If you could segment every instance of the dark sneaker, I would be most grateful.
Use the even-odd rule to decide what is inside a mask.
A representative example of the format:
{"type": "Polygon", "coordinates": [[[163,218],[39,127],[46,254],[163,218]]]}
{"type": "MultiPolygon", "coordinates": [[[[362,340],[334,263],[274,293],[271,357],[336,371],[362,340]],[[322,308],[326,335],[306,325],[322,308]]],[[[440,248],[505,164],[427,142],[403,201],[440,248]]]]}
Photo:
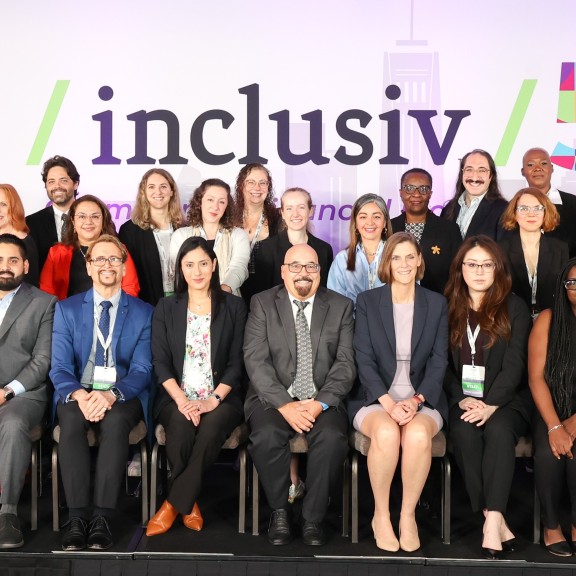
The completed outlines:
{"type": "Polygon", "coordinates": [[[0,549],[10,549],[22,547],[24,543],[22,531],[21,531],[19,519],[15,514],[5,513],[0,514],[0,549]]]}

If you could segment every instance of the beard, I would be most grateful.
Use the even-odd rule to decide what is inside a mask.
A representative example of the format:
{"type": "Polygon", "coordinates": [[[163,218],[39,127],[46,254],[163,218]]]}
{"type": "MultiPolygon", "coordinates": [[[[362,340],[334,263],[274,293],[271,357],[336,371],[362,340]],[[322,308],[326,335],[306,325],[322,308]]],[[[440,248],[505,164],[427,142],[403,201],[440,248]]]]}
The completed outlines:
{"type": "Polygon", "coordinates": [[[24,274],[17,276],[11,273],[5,272],[2,274],[11,274],[11,276],[0,276],[0,290],[4,292],[10,292],[14,290],[19,287],[22,283],[24,278],[24,274]]]}
{"type": "Polygon", "coordinates": [[[301,277],[296,279],[294,283],[294,287],[299,296],[304,297],[308,296],[311,291],[313,283],[312,278],[308,277],[301,277]],[[297,285],[296,282],[301,280],[308,282],[308,284],[304,285],[297,285]]]}

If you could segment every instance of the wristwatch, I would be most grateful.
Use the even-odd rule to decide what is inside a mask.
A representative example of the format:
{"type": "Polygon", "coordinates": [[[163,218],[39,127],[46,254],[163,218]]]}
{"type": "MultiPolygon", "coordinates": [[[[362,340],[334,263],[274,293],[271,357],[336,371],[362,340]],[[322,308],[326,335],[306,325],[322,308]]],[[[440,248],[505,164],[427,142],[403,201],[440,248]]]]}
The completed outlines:
{"type": "Polygon", "coordinates": [[[4,392],[4,399],[6,402],[10,400],[15,397],[15,394],[13,390],[7,386],[3,388],[4,392]]]}
{"type": "Polygon", "coordinates": [[[114,386],[108,389],[108,391],[112,393],[115,397],[117,401],[121,401],[123,400],[123,396],[122,394],[117,387],[114,386]]]}

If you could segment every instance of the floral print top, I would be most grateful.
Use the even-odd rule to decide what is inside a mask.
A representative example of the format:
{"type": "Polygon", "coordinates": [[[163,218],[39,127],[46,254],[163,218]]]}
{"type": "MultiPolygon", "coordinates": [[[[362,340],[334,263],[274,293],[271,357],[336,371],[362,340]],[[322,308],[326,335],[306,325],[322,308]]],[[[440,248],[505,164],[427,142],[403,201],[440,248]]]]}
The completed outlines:
{"type": "Polygon", "coordinates": [[[206,399],[213,393],[214,388],[211,364],[211,355],[210,334],[211,314],[199,316],[188,310],[185,353],[183,375],[181,387],[189,400],[206,399]]]}

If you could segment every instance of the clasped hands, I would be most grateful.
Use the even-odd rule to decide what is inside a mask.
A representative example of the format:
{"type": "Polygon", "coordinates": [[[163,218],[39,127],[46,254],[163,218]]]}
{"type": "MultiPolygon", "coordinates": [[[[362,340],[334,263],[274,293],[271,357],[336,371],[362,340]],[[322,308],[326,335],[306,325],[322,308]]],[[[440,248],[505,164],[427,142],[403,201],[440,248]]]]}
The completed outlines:
{"type": "Polygon", "coordinates": [[[313,399],[307,399],[305,400],[295,401],[289,402],[277,409],[287,422],[296,432],[301,433],[310,432],[316,419],[322,411],[322,406],[320,402],[313,399]]]}
{"type": "Polygon", "coordinates": [[[116,399],[112,394],[106,391],[93,390],[89,392],[82,390],[73,394],[72,398],[77,401],[78,405],[86,420],[93,422],[99,422],[104,419],[107,411],[110,410],[116,399]]]}
{"type": "Polygon", "coordinates": [[[548,435],[550,447],[555,457],[559,460],[563,455],[572,460],[573,456],[572,449],[573,443],[576,437],[576,416],[572,416],[562,422],[562,426],[550,431],[548,435]]]}
{"type": "Polygon", "coordinates": [[[414,398],[409,398],[395,402],[392,399],[389,395],[385,395],[386,400],[382,402],[384,408],[391,418],[400,426],[408,424],[415,416],[418,411],[418,403],[414,398]]]}
{"type": "Polygon", "coordinates": [[[181,413],[196,426],[198,426],[200,422],[202,414],[210,412],[216,408],[219,404],[218,400],[215,397],[211,396],[206,399],[189,400],[184,395],[184,399],[177,403],[178,410],[181,413]]]}
{"type": "Polygon", "coordinates": [[[486,423],[486,422],[494,413],[498,407],[488,405],[484,402],[476,398],[466,397],[460,401],[458,405],[465,412],[461,415],[461,419],[469,423],[472,423],[479,427],[486,423]]]}

